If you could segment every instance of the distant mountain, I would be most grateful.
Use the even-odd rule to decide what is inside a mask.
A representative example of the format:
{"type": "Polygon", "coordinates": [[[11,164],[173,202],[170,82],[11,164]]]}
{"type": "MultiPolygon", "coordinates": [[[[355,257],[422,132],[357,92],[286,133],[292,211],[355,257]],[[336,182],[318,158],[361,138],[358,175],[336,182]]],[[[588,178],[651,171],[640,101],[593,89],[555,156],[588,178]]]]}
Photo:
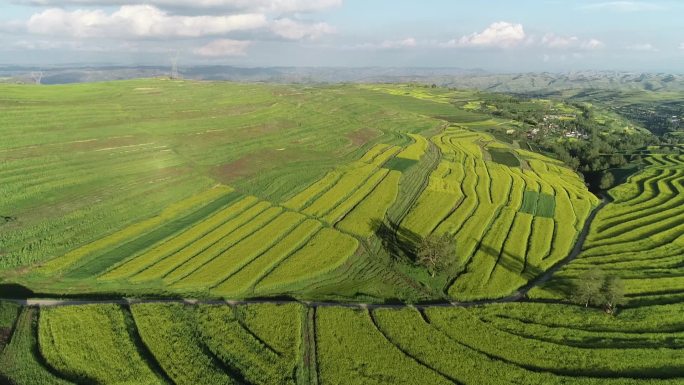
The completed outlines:
{"type": "Polygon", "coordinates": [[[615,72],[585,71],[559,74],[551,73],[506,74],[500,75],[491,74],[455,77],[438,83],[442,85],[460,88],[470,88],[496,92],[519,93],[533,93],[538,92],[547,93],[579,89],[598,89],[626,91],[633,90],[660,91],[684,91],[684,76],[660,73],[655,74],[649,73],[633,73],[615,72]]]}
{"type": "MultiPolygon", "coordinates": [[[[441,68],[397,68],[375,67],[351,68],[317,67],[248,67],[218,66],[191,66],[180,69],[183,78],[201,80],[222,80],[244,82],[308,83],[331,83],[352,82],[379,83],[377,82],[398,83],[414,82],[451,87],[510,93],[537,93],[542,94],[581,89],[669,91],[684,91],[684,76],[660,73],[635,73],[600,71],[589,71],[558,73],[491,74],[479,69],[441,68]]],[[[155,66],[89,66],[87,67],[66,67],[43,69],[42,84],[58,84],[116,80],[146,77],[168,76],[170,71],[169,67],[155,66]]],[[[39,69],[28,67],[0,67],[0,81],[25,82],[33,82],[30,74],[39,69]]]]}
{"type": "MultiPolygon", "coordinates": [[[[466,70],[454,68],[390,68],[378,67],[356,68],[312,67],[243,67],[221,66],[191,66],[181,69],[181,74],[184,78],[199,80],[223,80],[245,82],[309,83],[372,82],[428,82],[434,79],[450,79],[454,77],[477,75],[485,75],[483,70],[466,70]]],[[[91,67],[67,67],[43,69],[42,84],[59,84],[116,80],[146,77],[169,76],[169,67],[153,66],[126,67],[122,66],[93,66],[91,67]]],[[[11,81],[28,83],[33,82],[30,74],[39,69],[28,67],[0,67],[0,78],[11,79],[11,81]]]]}

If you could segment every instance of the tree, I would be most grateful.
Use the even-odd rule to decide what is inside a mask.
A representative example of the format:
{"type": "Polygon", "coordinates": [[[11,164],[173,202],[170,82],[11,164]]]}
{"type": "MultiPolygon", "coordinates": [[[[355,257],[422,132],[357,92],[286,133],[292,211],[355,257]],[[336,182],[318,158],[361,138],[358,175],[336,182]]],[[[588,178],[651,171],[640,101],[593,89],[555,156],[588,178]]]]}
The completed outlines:
{"type": "Polygon", "coordinates": [[[613,186],[615,182],[615,178],[611,172],[605,172],[602,177],[600,183],[599,187],[604,190],[606,190],[612,187],[614,187],[613,186]]]}
{"type": "Polygon", "coordinates": [[[602,293],[605,281],[605,274],[599,269],[592,269],[585,272],[580,276],[578,281],[575,286],[572,300],[579,304],[583,304],[586,308],[590,305],[599,305],[603,302],[602,293]]]}
{"type": "Polygon", "coordinates": [[[607,313],[612,315],[616,313],[618,305],[624,304],[625,300],[625,291],[623,281],[618,277],[607,277],[604,272],[599,269],[594,268],[583,273],[579,278],[575,285],[572,299],[574,302],[586,306],[584,307],[593,306],[602,307],[607,313]]]}
{"type": "Polygon", "coordinates": [[[625,303],[625,290],[623,281],[618,277],[610,277],[605,280],[603,289],[603,293],[605,302],[604,307],[607,313],[611,314],[615,314],[617,310],[617,306],[625,303]]]}
{"type": "Polygon", "coordinates": [[[609,163],[611,167],[621,167],[625,165],[627,163],[624,157],[624,156],[615,154],[617,155],[610,156],[609,163]]]}
{"type": "Polygon", "coordinates": [[[447,266],[451,257],[455,254],[455,245],[452,238],[446,234],[439,235],[431,234],[422,240],[417,250],[417,262],[427,268],[432,277],[447,266]]]}

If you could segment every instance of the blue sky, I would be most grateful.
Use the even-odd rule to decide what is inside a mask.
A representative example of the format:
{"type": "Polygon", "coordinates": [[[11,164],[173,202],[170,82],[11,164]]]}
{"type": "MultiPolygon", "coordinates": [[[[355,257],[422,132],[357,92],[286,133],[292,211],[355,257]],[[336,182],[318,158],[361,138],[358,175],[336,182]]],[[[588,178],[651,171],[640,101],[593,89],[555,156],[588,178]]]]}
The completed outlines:
{"type": "Polygon", "coordinates": [[[0,0],[0,64],[27,64],[47,66],[69,63],[136,64],[166,64],[177,51],[181,64],[220,64],[250,66],[399,66],[476,68],[504,72],[538,71],[609,70],[684,72],[684,1],[617,1],[583,0],[578,1],[528,0],[453,1],[445,0],[400,1],[380,0],[7,0],[0,0]]]}

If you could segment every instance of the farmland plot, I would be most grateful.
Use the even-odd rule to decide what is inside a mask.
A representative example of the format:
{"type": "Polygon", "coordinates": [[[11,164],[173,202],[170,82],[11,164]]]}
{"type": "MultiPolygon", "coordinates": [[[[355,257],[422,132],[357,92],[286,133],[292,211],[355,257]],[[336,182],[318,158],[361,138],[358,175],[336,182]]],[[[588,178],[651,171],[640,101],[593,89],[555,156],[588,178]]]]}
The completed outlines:
{"type": "Polygon", "coordinates": [[[598,213],[579,258],[568,265],[544,288],[537,289],[532,294],[545,297],[555,297],[563,294],[554,288],[560,285],[566,287],[588,269],[600,268],[609,275],[622,278],[626,288],[627,297],[630,303],[645,304],[676,301],[681,298],[684,282],[681,277],[681,265],[684,254],[684,212],[682,208],[684,160],[677,156],[655,155],[645,159],[649,165],[640,173],[634,175],[625,183],[609,191],[614,200],[598,213]]]}

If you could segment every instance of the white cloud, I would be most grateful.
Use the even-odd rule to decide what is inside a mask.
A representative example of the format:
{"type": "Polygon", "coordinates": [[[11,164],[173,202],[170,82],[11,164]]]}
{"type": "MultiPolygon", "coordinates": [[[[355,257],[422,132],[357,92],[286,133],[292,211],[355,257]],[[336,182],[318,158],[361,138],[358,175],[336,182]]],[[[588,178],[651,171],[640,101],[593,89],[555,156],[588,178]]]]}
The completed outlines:
{"type": "Polygon", "coordinates": [[[495,22],[483,31],[464,36],[459,39],[453,39],[444,43],[438,43],[437,45],[443,47],[455,47],[459,48],[468,47],[489,47],[506,48],[525,47],[529,48],[536,47],[540,47],[558,50],[594,50],[602,48],[606,45],[598,39],[592,38],[584,40],[576,36],[567,36],[557,35],[553,33],[547,33],[540,38],[536,36],[526,34],[522,25],[505,22],[495,22]]]}
{"type": "MultiPolygon", "coordinates": [[[[342,0],[147,0],[143,3],[163,8],[212,8],[219,9],[240,10],[254,12],[293,13],[304,12],[314,12],[342,5],[342,0]]],[[[117,6],[130,5],[136,1],[130,0],[15,0],[16,3],[25,4],[60,7],[68,5],[89,6],[117,6]]]]}
{"type": "Polygon", "coordinates": [[[457,40],[453,39],[441,45],[449,47],[487,47],[510,48],[521,44],[527,39],[522,24],[517,24],[501,21],[493,23],[483,31],[478,33],[474,33],[464,36],[457,40]]]}
{"type": "Polygon", "coordinates": [[[679,47],[680,50],[684,50],[684,42],[682,42],[679,47]]]}
{"type": "Polygon", "coordinates": [[[200,56],[209,57],[245,56],[246,50],[252,42],[227,39],[219,39],[221,40],[216,40],[194,50],[194,53],[200,56]]]}
{"type": "Polygon", "coordinates": [[[380,44],[380,48],[390,49],[399,48],[412,48],[417,46],[417,42],[415,38],[410,37],[400,40],[385,40],[380,44]]]}
{"type": "Polygon", "coordinates": [[[557,49],[572,49],[593,50],[602,48],[606,45],[599,40],[594,38],[583,40],[575,36],[561,36],[550,33],[543,36],[539,43],[546,48],[557,49]]]}
{"type": "Polygon", "coordinates": [[[69,11],[53,8],[33,15],[27,22],[27,28],[30,33],[48,35],[58,35],[82,38],[98,37],[115,38],[138,37],[198,37],[210,35],[222,35],[233,31],[258,29],[267,25],[267,20],[263,14],[240,14],[225,16],[175,16],[150,5],[134,5],[132,6],[123,6],[118,10],[110,14],[100,10],[81,10],[69,11]]]}
{"type": "Polygon", "coordinates": [[[606,45],[601,41],[593,38],[580,44],[580,48],[588,50],[594,50],[603,48],[606,45]]]}
{"type": "Polygon", "coordinates": [[[605,2],[602,2],[581,6],[580,9],[596,11],[630,12],[638,12],[651,11],[664,10],[663,6],[657,4],[641,1],[609,1],[605,2]]]}
{"type": "Polygon", "coordinates": [[[333,33],[335,32],[334,28],[327,24],[322,22],[316,23],[304,23],[287,18],[284,18],[273,21],[270,29],[277,35],[284,38],[293,40],[308,39],[316,39],[324,35],[333,33]]]}
{"type": "Polygon", "coordinates": [[[385,40],[381,42],[370,43],[366,43],[343,47],[343,49],[350,50],[384,50],[401,49],[414,48],[418,46],[418,43],[416,39],[412,37],[408,37],[404,39],[394,40],[385,40]]]}
{"type": "Polygon", "coordinates": [[[563,36],[559,36],[552,33],[550,33],[543,36],[541,40],[541,44],[547,47],[552,48],[567,48],[575,46],[579,44],[579,38],[575,36],[571,36],[567,37],[563,36]]]}
{"type": "Polygon", "coordinates": [[[654,52],[658,52],[659,50],[658,48],[649,43],[639,43],[637,44],[632,44],[625,47],[629,50],[636,51],[654,52]]]}

